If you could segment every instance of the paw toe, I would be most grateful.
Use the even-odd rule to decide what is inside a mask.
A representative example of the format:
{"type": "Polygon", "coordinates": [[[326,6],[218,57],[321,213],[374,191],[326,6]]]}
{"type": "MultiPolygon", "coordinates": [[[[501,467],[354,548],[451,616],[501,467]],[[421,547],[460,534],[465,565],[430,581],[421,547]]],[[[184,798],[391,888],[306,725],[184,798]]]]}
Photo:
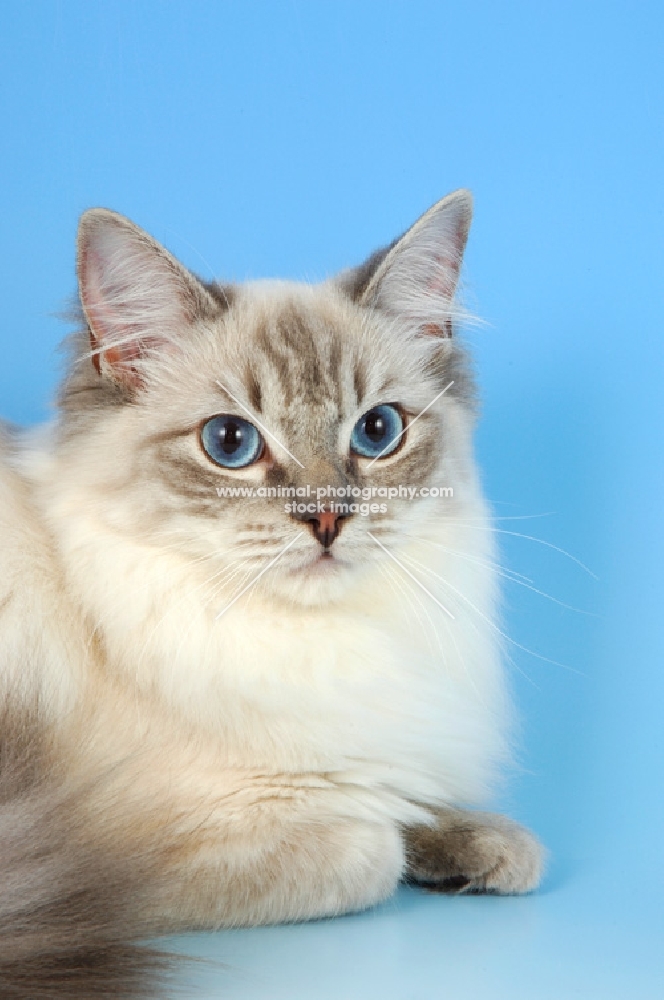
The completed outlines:
{"type": "Polygon", "coordinates": [[[527,830],[505,817],[487,813],[475,813],[450,810],[441,814],[439,826],[412,831],[409,840],[409,863],[408,878],[430,890],[451,893],[489,893],[512,894],[532,891],[540,882],[544,861],[544,852],[538,840],[527,830]]]}

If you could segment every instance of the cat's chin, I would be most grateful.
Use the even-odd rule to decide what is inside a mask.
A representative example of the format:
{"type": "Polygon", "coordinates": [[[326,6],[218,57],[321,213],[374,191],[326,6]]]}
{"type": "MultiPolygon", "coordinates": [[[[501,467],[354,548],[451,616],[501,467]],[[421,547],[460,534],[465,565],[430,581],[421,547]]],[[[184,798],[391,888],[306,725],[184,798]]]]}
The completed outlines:
{"type": "Polygon", "coordinates": [[[292,568],[281,574],[275,587],[279,595],[301,605],[310,606],[322,605],[341,598],[346,594],[355,574],[353,565],[348,561],[330,553],[321,553],[303,565],[292,568]]]}

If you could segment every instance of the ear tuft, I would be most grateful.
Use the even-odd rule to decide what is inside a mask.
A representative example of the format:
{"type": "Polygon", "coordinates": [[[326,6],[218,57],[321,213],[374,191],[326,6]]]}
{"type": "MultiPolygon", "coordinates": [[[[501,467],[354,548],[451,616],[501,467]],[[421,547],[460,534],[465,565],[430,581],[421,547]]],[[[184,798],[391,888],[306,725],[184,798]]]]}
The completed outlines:
{"type": "Polygon", "coordinates": [[[469,191],[460,189],[441,200],[425,213],[378,261],[378,266],[362,293],[361,304],[404,318],[415,325],[420,334],[450,337],[456,310],[454,300],[472,216],[472,197],[469,191]]]}
{"type": "Polygon", "coordinates": [[[202,284],[159,244],[125,217],[105,209],[93,209],[84,213],[79,224],[77,251],[77,270],[81,303],[89,327],[93,362],[98,371],[129,388],[136,388],[143,382],[144,360],[152,351],[176,347],[185,329],[199,315],[214,311],[215,305],[202,284]]]}

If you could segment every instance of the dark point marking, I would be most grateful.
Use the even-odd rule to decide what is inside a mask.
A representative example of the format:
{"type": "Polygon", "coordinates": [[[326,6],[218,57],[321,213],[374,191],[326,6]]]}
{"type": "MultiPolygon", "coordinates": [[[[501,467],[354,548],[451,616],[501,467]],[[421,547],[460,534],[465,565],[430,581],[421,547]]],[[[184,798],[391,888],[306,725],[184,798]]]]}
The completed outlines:
{"type": "Polygon", "coordinates": [[[260,383],[251,368],[247,374],[247,391],[250,404],[254,411],[260,413],[262,405],[262,392],[260,383]]]}
{"type": "Polygon", "coordinates": [[[360,265],[342,274],[339,280],[340,287],[344,290],[351,300],[356,303],[360,302],[376,272],[385,259],[387,255],[399,241],[400,237],[387,246],[379,249],[373,253],[360,265]]]}
{"type": "Polygon", "coordinates": [[[208,282],[198,279],[216,304],[220,306],[222,311],[226,311],[230,309],[234,302],[236,293],[232,285],[218,283],[214,281],[208,282]]]}
{"type": "Polygon", "coordinates": [[[355,395],[358,405],[360,404],[364,397],[366,392],[366,374],[360,363],[356,363],[353,374],[355,395]]]}
{"type": "Polygon", "coordinates": [[[456,894],[464,890],[470,883],[470,879],[463,875],[458,875],[450,876],[441,880],[440,882],[427,879],[421,879],[408,873],[404,879],[405,884],[416,886],[431,893],[448,894],[456,894]]]}

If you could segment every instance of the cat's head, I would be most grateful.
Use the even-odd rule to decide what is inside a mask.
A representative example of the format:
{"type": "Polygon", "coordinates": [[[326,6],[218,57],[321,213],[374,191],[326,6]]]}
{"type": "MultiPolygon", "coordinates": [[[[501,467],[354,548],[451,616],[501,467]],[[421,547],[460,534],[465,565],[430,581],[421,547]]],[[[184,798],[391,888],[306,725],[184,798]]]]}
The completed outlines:
{"type": "Polygon", "coordinates": [[[454,517],[474,481],[469,446],[472,387],[463,353],[454,336],[456,287],[471,216],[470,193],[460,190],[435,205],[406,234],[358,268],[319,285],[266,282],[227,286],[202,282],[136,225],[109,210],[93,209],[81,217],[78,245],[79,294],[85,322],[76,339],[76,357],[61,393],[62,447],[76,461],[80,502],[105,530],[197,561],[220,606],[253,584],[279,598],[311,605],[342,598],[368,573],[378,572],[406,537],[425,537],[432,526],[454,517]],[[445,496],[412,495],[435,488],[445,496]]]}

